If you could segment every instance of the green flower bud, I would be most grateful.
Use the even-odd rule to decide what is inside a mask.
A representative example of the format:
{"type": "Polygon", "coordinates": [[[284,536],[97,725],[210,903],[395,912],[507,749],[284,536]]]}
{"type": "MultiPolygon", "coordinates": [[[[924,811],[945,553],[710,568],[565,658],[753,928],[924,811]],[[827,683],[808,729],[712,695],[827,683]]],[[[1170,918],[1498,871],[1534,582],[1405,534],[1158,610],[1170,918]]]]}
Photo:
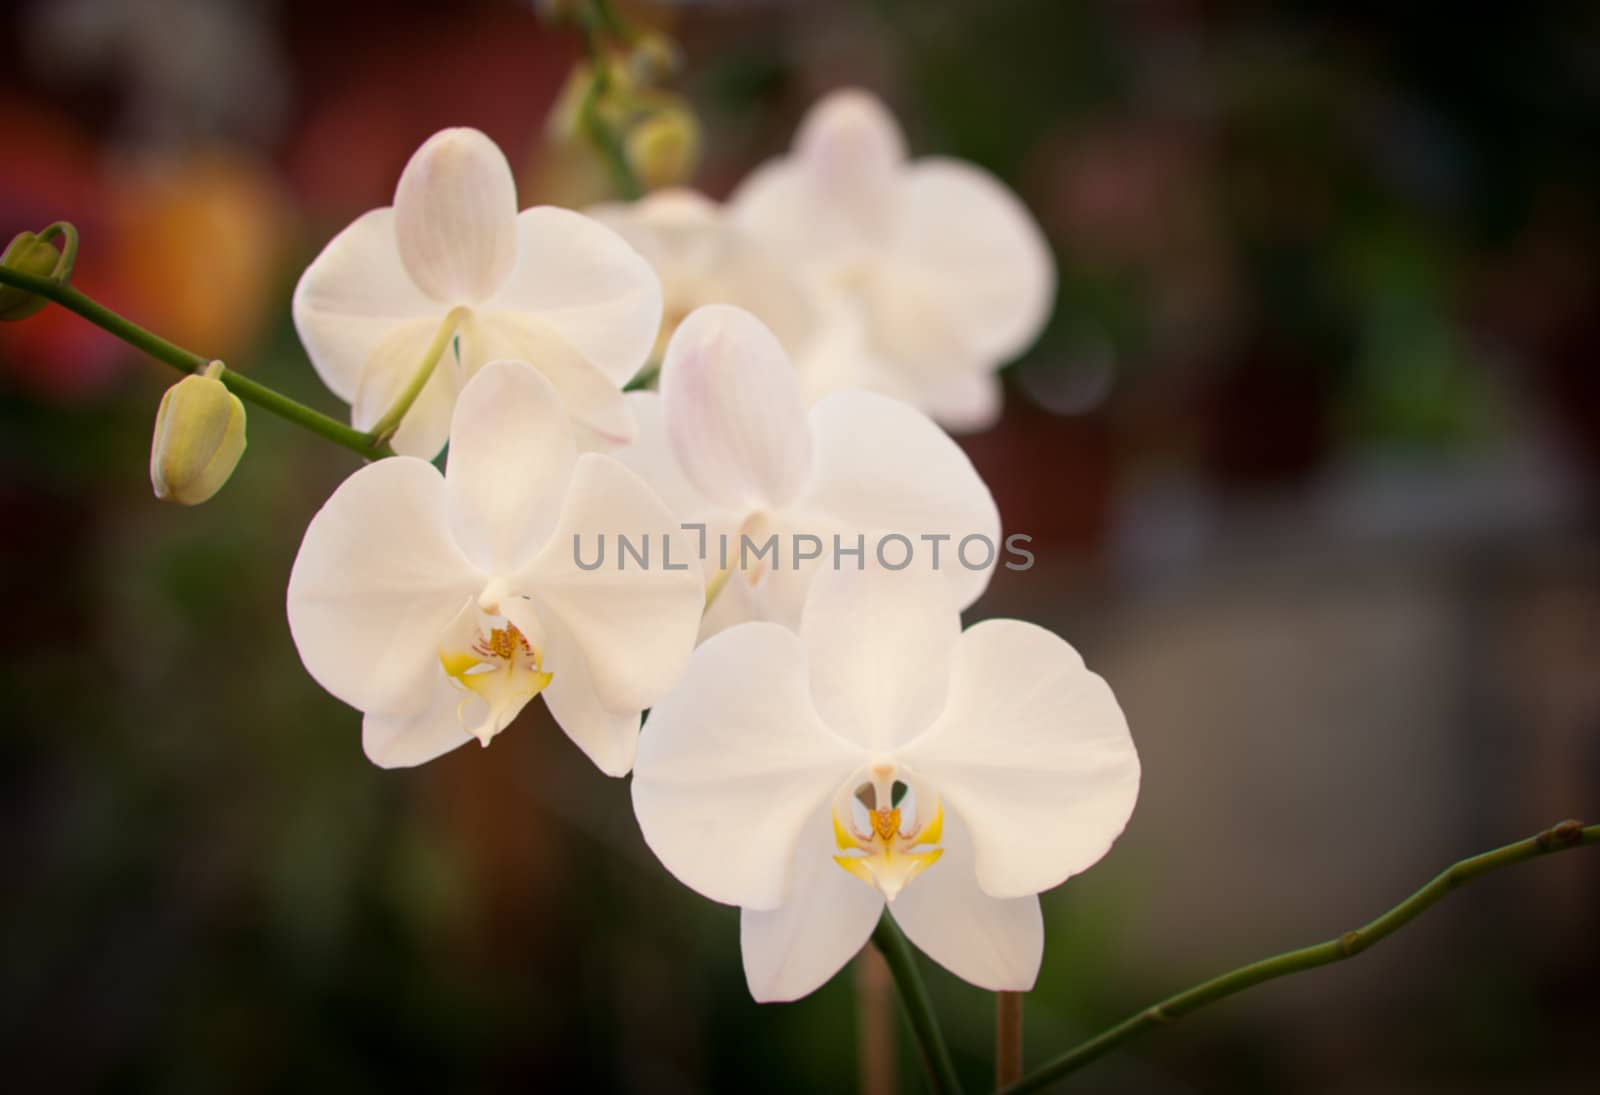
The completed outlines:
{"type": "MultiPolygon", "coordinates": [[[[61,259],[61,253],[52,243],[31,232],[23,231],[15,237],[0,256],[0,264],[19,272],[41,277],[51,277],[61,259]]],[[[0,287],[0,321],[11,321],[25,319],[43,309],[49,301],[16,286],[4,285],[0,287]]]]}
{"type": "Polygon", "coordinates": [[[630,165],[648,190],[682,184],[693,174],[699,160],[701,140],[699,125],[694,115],[684,107],[673,105],[663,109],[636,124],[627,135],[625,149],[630,165]]]}
{"type": "Polygon", "coordinates": [[[210,499],[230,477],[246,446],[246,412],[241,401],[219,379],[223,366],[220,361],[211,363],[202,374],[190,375],[168,389],[161,400],[155,423],[150,466],[151,481],[157,499],[195,506],[210,499]]]}

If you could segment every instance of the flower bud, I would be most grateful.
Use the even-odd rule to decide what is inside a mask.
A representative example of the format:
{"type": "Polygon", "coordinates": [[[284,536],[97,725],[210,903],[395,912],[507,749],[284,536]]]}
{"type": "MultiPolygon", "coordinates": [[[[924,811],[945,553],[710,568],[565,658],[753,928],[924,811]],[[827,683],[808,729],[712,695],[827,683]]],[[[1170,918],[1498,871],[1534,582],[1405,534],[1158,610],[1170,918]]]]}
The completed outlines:
{"type": "Polygon", "coordinates": [[[642,87],[654,85],[676,73],[682,65],[682,51],[671,39],[657,32],[647,32],[639,36],[627,58],[627,66],[634,82],[642,87]]]}
{"type": "Polygon", "coordinates": [[[221,362],[212,362],[202,374],[188,376],[167,390],[158,408],[152,445],[150,472],[156,498],[186,505],[197,505],[210,499],[230,477],[246,446],[244,405],[219,379],[223,367],[221,362]]]}
{"type": "Polygon", "coordinates": [[[680,106],[666,107],[635,125],[627,135],[625,147],[629,163],[647,189],[658,189],[683,183],[693,174],[699,159],[701,138],[699,125],[692,112],[680,106]]]}
{"type": "MultiPolygon", "coordinates": [[[[61,257],[60,251],[50,242],[31,232],[25,231],[18,234],[0,255],[0,264],[19,272],[41,277],[53,276],[61,257]]],[[[3,284],[0,288],[0,321],[11,321],[24,319],[43,309],[49,301],[18,287],[3,284]]]]}

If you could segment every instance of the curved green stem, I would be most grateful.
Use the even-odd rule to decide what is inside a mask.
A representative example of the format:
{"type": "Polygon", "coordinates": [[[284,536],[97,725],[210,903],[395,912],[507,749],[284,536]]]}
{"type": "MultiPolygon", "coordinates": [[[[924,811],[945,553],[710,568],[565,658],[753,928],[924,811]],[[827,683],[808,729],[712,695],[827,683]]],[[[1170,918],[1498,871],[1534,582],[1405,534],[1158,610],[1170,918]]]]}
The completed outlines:
{"type": "Polygon", "coordinates": [[[1362,927],[1325,942],[1264,959],[1213,978],[1151,1006],[1060,1055],[1016,1083],[1002,1089],[997,1095],[1016,1095],[1036,1091],[1076,1071],[1140,1033],[1170,1023],[1195,1010],[1260,983],[1353,957],[1395,932],[1463,884],[1489,872],[1550,853],[1600,842],[1600,825],[1586,826],[1569,819],[1533,837],[1456,862],[1399,904],[1362,927]]]}
{"type": "Polygon", "coordinates": [[[580,106],[580,123],[586,136],[604,161],[620,196],[626,201],[635,201],[643,195],[643,187],[631,165],[620,137],[600,112],[600,105],[611,86],[611,69],[601,41],[609,9],[593,5],[584,13],[582,24],[591,76],[590,84],[580,106]]]}
{"type": "Polygon", "coordinates": [[[886,910],[873,933],[872,941],[883,956],[894,979],[911,1025],[919,1043],[932,1087],[936,1095],[961,1095],[962,1089],[947,1045],[923,983],[912,947],[886,910]]]}
{"type": "MultiPolygon", "coordinates": [[[[70,285],[0,266],[0,283],[19,287],[72,311],[152,357],[188,374],[202,371],[212,360],[183,348],[117,314],[70,285]]],[[[394,454],[387,444],[378,442],[350,426],[229,369],[224,369],[221,378],[228,388],[247,401],[373,461],[394,454]]]]}
{"type": "Polygon", "coordinates": [[[48,241],[58,238],[62,238],[61,256],[50,276],[57,283],[67,283],[74,267],[79,244],[79,237],[74,225],[67,221],[57,221],[49,225],[39,233],[41,239],[48,241]]]}
{"type": "Polygon", "coordinates": [[[439,361],[468,311],[464,306],[451,309],[442,322],[420,365],[402,392],[366,436],[373,444],[386,444],[393,436],[432,375],[439,361]]]}

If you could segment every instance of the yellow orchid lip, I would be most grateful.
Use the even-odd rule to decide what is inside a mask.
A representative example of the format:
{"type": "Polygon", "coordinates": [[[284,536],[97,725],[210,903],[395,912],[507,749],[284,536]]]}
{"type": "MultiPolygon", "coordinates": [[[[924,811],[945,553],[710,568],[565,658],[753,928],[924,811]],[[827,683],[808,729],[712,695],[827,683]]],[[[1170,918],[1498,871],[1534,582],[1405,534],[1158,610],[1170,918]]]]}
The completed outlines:
{"type": "Polygon", "coordinates": [[[916,795],[909,784],[895,779],[893,767],[878,767],[870,781],[858,784],[852,779],[836,798],[833,814],[834,841],[841,854],[832,857],[841,868],[881,892],[887,901],[893,901],[910,881],[942,857],[943,803],[925,790],[916,795]],[[910,796],[913,812],[907,816],[905,798],[895,799],[896,787],[910,796]],[[859,826],[855,804],[865,811],[865,826],[859,826]]]}
{"type": "MultiPolygon", "coordinates": [[[[516,626],[508,621],[504,627],[491,627],[486,636],[480,631],[467,649],[440,649],[439,656],[441,665],[454,684],[484,701],[488,707],[487,715],[475,728],[464,728],[486,748],[492,738],[507,726],[527,703],[547,687],[554,675],[543,671],[541,655],[516,626]]],[[[459,717],[470,700],[470,696],[457,708],[459,717]]]]}

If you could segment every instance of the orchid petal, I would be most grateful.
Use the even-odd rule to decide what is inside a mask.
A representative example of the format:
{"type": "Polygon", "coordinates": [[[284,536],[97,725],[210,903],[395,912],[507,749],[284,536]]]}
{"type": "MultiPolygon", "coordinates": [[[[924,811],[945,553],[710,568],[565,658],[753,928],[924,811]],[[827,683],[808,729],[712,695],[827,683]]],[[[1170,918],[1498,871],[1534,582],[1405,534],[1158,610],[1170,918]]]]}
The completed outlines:
{"type": "Polygon", "coordinates": [[[977,347],[977,336],[960,309],[953,306],[949,298],[960,289],[937,279],[931,272],[908,263],[885,261],[860,283],[860,298],[866,318],[868,346],[913,394],[912,401],[921,404],[925,388],[942,385],[979,367],[993,366],[977,347]]]}
{"type": "Polygon", "coordinates": [[[707,499],[684,475],[670,446],[660,393],[650,391],[636,391],[626,394],[626,401],[635,424],[635,437],[628,445],[611,453],[613,457],[638,474],[674,515],[681,520],[692,520],[711,505],[707,499]]]}
{"type": "Polygon", "coordinates": [[[897,211],[897,191],[904,167],[905,142],[896,122],[879,100],[864,91],[844,90],[829,95],[813,106],[799,127],[791,155],[754,170],[729,201],[736,221],[783,253],[802,260],[835,262],[886,242],[897,211]]]}
{"type": "MultiPolygon", "coordinates": [[[[998,510],[990,492],[962,449],[925,415],[894,399],[868,392],[839,392],[820,401],[811,412],[810,423],[816,457],[810,483],[795,510],[818,515],[833,525],[866,532],[870,552],[875,551],[879,536],[897,534],[912,542],[912,567],[933,566],[948,582],[959,609],[970,605],[987,587],[999,555],[1001,527],[998,510]]],[[[896,543],[883,549],[896,564],[905,550],[896,543]]]]}
{"type": "Polygon", "coordinates": [[[547,612],[540,615],[535,601],[517,598],[502,603],[502,612],[526,634],[543,633],[546,646],[541,650],[543,670],[551,677],[542,694],[553,719],[574,744],[607,776],[622,777],[632,768],[639,735],[641,711],[613,712],[600,703],[589,672],[587,658],[557,614],[547,612]]]}
{"type": "MultiPolygon", "coordinates": [[[[751,623],[719,633],[699,648],[677,687],[653,709],[641,738],[632,787],[634,808],[647,844],[678,879],[710,899],[757,909],[775,909],[790,898],[797,842],[840,783],[862,760],[861,752],[827,731],[818,718],[809,695],[804,648],[795,634],[773,623],[751,623]]],[[[826,844],[817,854],[826,861],[826,844]]]]}
{"type": "Polygon", "coordinates": [[[776,337],[751,314],[729,305],[710,305],[697,310],[682,322],[669,344],[662,369],[662,396],[669,438],[685,475],[713,502],[744,511],[781,507],[794,498],[806,479],[812,456],[804,398],[794,369],[776,337]]]}
{"type": "Polygon", "coordinates": [[[1054,300],[1056,275],[1053,256],[1038,224],[1016,195],[995,177],[975,165],[949,159],[926,158],[912,164],[898,193],[902,205],[893,255],[897,268],[918,271],[929,281],[932,305],[946,314],[962,334],[962,343],[986,363],[1001,364],[1021,354],[1037,337],[1048,318],[1054,300]]]}
{"type": "Polygon", "coordinates": [[[394,206],[399,255],[412,280],[428,295],[445,304],[476,303],[489,297],[507,278],[517,257],[515,232],[516,190],[510,166],[501,150],[483,132],[468,128],[448,128],[433,135],[412,155],[397,184],[394,206]]]}
{"type": "Polygon", "coordinates": [[[291,633],[308,672],[331,694],[360,710],[405,713],[426,704],[429,686],[439,675],[437,640],[468,597],[476,595],[484,580],[458,548],[448,530],[445,482],[430,464],[407,456],[370,464],[347,479],[312,518],[291,571],[286,602],[291,633]]]}
{"type": "Polygon", "coordinates": [[[889,571],[820,570],[811,583],[799,630],[809,656],[812,696],[819,714],[830,729],[874,753],[891,750],[928,729],[944,706],[950,665],[960,628],[959,615],[946,582],[926,571],[889,571]]]}
{"type": "Polygon", "coordinates": [[[722,221],[717,203],[698,192],[683,188],[670,188],[652,192],[637,202],[606,202],[585,209],[584,214],[615,232],[660,274],[663,266],[675,268],[696,267],[716,249],[716,234],[722,221]]]}
{"type": "Polygon", "coordinates": [[[746,979],[752,996],[759,1002],[791,1001],[807,995],[829,980],[865,946],[882,914],[885,901],[880,893],[843,870],[833,861],[832,810],[828,805],[807,821],[794,856],[793,885],[788,900],[774,910],[743,909],[740,920],[740,943],[746,979]]]}
{"type": "Polygon", "coordinates": [[[681,320],[703,304],[729,304],[746,309],[761,319],[792,355],[803,350],[820,326],[819,306],[793,269],[733,222],[715,202],[689,189],[656,190],[636,203],[606,203],[587,210],[587,214],[616,231],[647,260],[661,280],[664,298],[663,332],[668,336],[681,320]]]}
{"type": "Polygon", "coordinates": [[[975,845],[977,880],[986,893],[1003,899],[1041,892],[1086,869],[1104,856],[1129,819],[1138,793],[1141,767],[1122,712],[1105,681],[1087,669],[1072,646],[1042,627],[1014,620],[998,619],[978,623],[963,635],[950,662],[949,700],[937,724],[901,752],[900,759],[923,775],[965,820],[975,845]]]}
{"type": "MultiPolygon", "coordinates": [[[[353,403],[364,372],[374,350],[408,320],[426,319],[436,324],[446,310],[416,286],[400,261],[393,209],[383,208],[365,213],[332,239],[301,275],[293,296],[292,310],[295,327],[319,377],[337,397],[353,403]]],[[[416,356],[419,363],[426,338],[416,356]]]]}
{"type": "Polygon", "coordinates": [[[501,288],[483,307],[486,312],[509,312],[549,327],[619,389],[643,367],[655,341],[662,314],[661,284],[647,262],[617,234],[598,222],[570,210],[541,205],[518,214],[515,226],[517,261],[501,288]]]}
{"type": "Polygon", "coordinates": [[[575,426],[578,446],[586,451],[605,451],[632,440],[635,428],[619,386],[564,339],[559,332],[538,318],[510,312],[476,314],[463,325],[462,342],[466,358],[475,365],[501,359],[528,361],[554,385],[566,414],[575,426]]]}
{"type": "Polygon", "coordinates": [[[979,886],[975,876],[972,838],[959,814],[946,811],[941,842],[944,852],[939,861],[918,875],[889,905],[890,912],[913,944],[956,976],[989,991],[1027,991],[1033,987],[1041,963],[1044,939],[1042,916],[1038,897],[1030,895],[1002,899],[987,895],[979,886]]]}
{"type": "Polygon", "coordinates": [[[446,479],[451,527],[464,552],[485,573],[505,576],[525,565],[549,539],[559,519],[577,455],[572,432],[554,387],[535,367],[515,360],[487,364],[468,382],[457,401],[450,434],[450,457],[446,479]]]}
{"type": "Polygon", "coordinates": [[[439,671],[429,691],[425,705],[419,710],[402,714],[369,711],[363,718],[362,743],[364,752],[373,763],[384,768],[412,767],[425,763],[474,740],[465,730],[461,710],[464,702],[482,706],[483,701],[476,696],[466,695],[451,686],[447,677],[439,671]]]}
{"type": "Polygon", "coordinates": [[[662,697],[676,682],[692,650],[704,605],[704,582],[691,541],[639,477],[612,458],[592,453],[578,457],[562,515],[548,543],[515,580],[517,587],[539,599],[543,614],[558,616],[586,658],[601,705],[614,712],[641,711],[662,697]],[[603,565],[590,570],[580,565],[599,541],[609,550],[603,565]],[[646,564],[622,553],[622,537],[649,555],[646,564]]]}
{"type": "Polygon", "coordinates": [[[921,403],[933,419],[953,434],[970,434],[985,431],[998,424],[1003,412],[1003,385],[996,374],[985,370],[969,372],[957,377],[928,385],[922,393],[921,403]]]}
{"type": "Polygon", "coordinates": [[[842,525],[830,515],[795,509],[764,516],[751,530],[736,530],[729,538],[729,556],[736,566],[760,559],[754,568],[733,572],[718,600],[740,586],[749,592],[747,603],[755,614],[749,618],[768,620],[798,631],[811,583],[817,574],[833,565],[835,538],[851,560],[859,538],[868,563],[874,548],[856,529],[842,525]],[[748,554],[744,550],[746,535],[751,546],[748,554]],[[769,544],[773,552],[762,554],[769,544]],[[802,552],[815,557],[801,559],[802,552]],[[775,552],[776,562],[767,563],[775,552]]]}
{"type": "Polygon", "coordinates": [[[868,319],[863,309],[837,295],[824,298],[823,318],[817,335],[795,360],[807,398],[814,403],[833,392],[861,389],[875,391],[914,403],[916,391],[892,362],[885,359],[872,348],[868,319]]]}

